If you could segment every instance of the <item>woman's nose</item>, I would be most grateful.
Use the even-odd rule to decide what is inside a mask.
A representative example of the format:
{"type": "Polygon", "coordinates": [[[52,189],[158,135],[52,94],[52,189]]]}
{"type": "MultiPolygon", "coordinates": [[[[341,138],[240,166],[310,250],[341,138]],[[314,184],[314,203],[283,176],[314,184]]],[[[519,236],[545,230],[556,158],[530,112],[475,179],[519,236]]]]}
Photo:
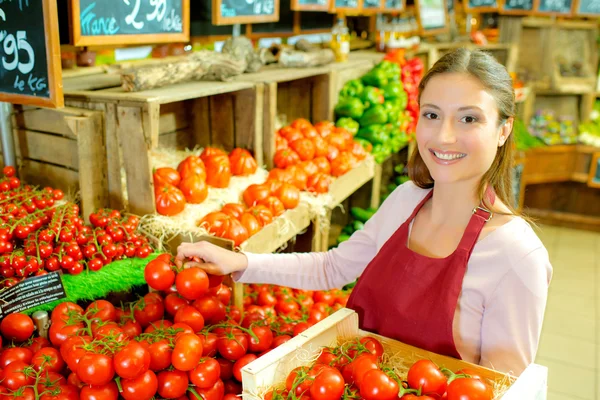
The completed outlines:
{"type": "Polygon", "coordinates": [[[451,120],[446,118],[443,121],[440,127],[439,136],[441,142],[451,144],[456,142],[456,136],[453,125],[451,120]]]}

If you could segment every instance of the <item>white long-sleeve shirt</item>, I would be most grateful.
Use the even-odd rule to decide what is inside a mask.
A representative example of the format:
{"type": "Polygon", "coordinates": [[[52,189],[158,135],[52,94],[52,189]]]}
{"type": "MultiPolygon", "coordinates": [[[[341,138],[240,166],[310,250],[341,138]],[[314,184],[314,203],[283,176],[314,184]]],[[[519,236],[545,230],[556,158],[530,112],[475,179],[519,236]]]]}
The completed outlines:
{"type": "MultiPolygon", "coordinates": [[[[517,216],[476,243],[469,261],[453,322],[453,331],[456,347],[463,360],[513,374],[518,375],[535,359],[542,325],[552,271],[547,251],[528,223],[517,216]]],[[[419,189],[413,182],[407,182],[394,191],[370,220],[346,242],[327,252],[319,253],[268,254],[247,254],[248,266],[245,271],[233,275],[236,281],[246,283],[266,283],[310,290],[324,290],[341,287],[355,280],[364,270],[380,249],[423,199],[429,190],[419,189]]]]}

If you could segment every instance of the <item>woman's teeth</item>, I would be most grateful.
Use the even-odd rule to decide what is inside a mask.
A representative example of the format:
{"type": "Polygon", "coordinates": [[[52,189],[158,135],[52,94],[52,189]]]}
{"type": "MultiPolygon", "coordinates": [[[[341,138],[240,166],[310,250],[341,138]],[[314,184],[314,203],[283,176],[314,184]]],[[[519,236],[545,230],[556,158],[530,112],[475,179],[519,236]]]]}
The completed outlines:
{"type": "Polygon", "coordinates": [[[433,151],[434,155],[438,158],[445,160],[453,160],[462,158],[466,156],[467,155],[462,153],[458,153],[448,154],[440,153],[433,151]]]}

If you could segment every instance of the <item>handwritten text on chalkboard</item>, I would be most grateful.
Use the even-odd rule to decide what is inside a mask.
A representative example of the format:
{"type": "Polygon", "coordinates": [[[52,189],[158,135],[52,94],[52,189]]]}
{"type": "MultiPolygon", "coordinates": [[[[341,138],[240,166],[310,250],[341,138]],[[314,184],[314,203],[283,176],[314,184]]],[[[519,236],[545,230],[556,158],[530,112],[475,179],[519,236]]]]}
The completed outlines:
{"type": "Polygon", "coordinates": [[[221,7],[221,15],[224,17],[231,17],[259,15],[273,15],[275,12],[275,4],[274,0],[255,0],[249,4],[245,1],[239,2],[223,0],[221,7]]]}
{"type": "Polygon", "coordinates": [[[560,13],[567,14],[571,12],[572,0],[540,0],[539,7],[539,11],[543,12],[560,13]]]}
{"type": "Polygon", "coordinates": [[[496,0],[469,0],[469,5],[471,8],[484,7],[497,7],[497,5],[498,5],[496,0]]]}
{"type": "Polygon", "coordinates": [[[18,94],[49,97],[44,26],[43,3],[39,0],[19,0],[17,1],[0,1],[0,65],[0,91],[18,94]]]}
{"type": "Polygon", "coordinates": [[[138,35],[143,34],[154,34],[176,32],[182,32],[183,28],[182,17],[182,0],[116,0],[106,1],[80,0],[80,20],[82,36],[94,36],[124,34],[138,35]]]}
{"type": "Polygon", "coordinates": [[[583,14],[600,14],[600,0],[580,0],[579,3],[578,9],[578,13],[583,14]]]}
{"type": "Polygon", "coordinates": [[[357,8],[358,6],[358,0],[335,0],[335,7],[338,8],[357,8]]]}
{"type": "Polygon", "coordinates": [[[386,0],[385,3],[385,8],[388,9],[399,9],[399,10],[403,8],[403,4],[402,0],[386,0]]]}
{"type": "Polygon", "coordinates": [[[381,7],[381,3],[380,0],[364,0],[363,7],[366,8],[379,8],[381,7]]]}
{"type": "Polygon", "coordinates": [[[325,6],[328,4],[328,0],[299,0],[299,4],[302,5],[312,5],[325,6]]]}
{"type": "Polygon", "coordinates": [[[532,10],[533,8],[533,1],[531,0],[506,0],[503,7],[506,10],[532,10]]]}
{"type": "Polygon", "coordinates": [[[0,314],[5,315],[16,312],[22,311],[66,297],[66,295],[59,272],[53,272],[46,275],[31,277],[0,293],[0,314]]]}

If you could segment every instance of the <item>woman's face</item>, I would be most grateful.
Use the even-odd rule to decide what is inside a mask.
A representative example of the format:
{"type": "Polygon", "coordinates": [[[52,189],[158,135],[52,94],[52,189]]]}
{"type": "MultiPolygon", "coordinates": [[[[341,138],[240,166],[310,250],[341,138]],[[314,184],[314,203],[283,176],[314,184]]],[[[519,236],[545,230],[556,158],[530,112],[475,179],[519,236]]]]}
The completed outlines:
{"type": "Polygon", "coordinates": [[[478,181],[491,166],[499,146],[503,145],[512,127],[512,120],[507,123],[511,125],[498,127],[498,110],[495,99],[486,90],[479,80],[466,73],[444,73],[431,78],[421,95],[420,117],[415,131],[420,154],[436,183],[448,183],[471,180],[478,181]]]}

